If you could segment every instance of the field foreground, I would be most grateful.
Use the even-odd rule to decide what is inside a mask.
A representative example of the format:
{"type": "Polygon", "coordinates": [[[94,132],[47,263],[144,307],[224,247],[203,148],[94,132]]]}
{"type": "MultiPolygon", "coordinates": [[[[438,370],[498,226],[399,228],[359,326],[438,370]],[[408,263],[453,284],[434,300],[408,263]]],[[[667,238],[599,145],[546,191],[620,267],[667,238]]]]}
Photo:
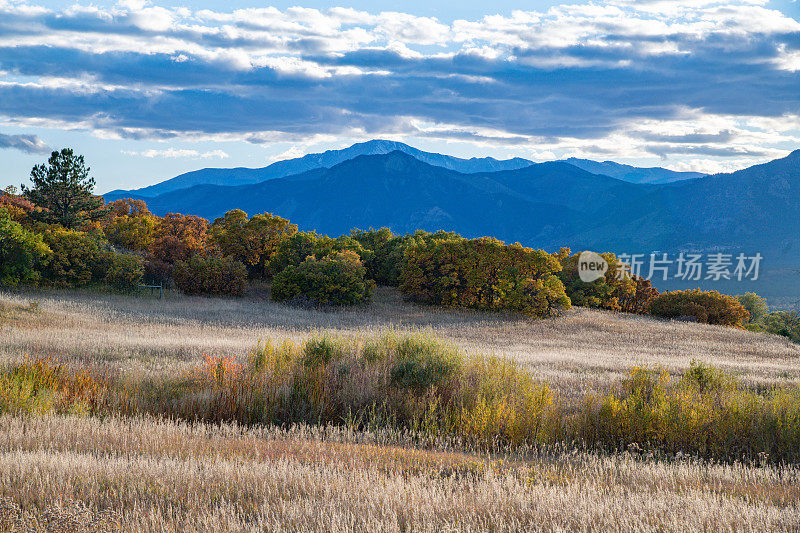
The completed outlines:
{"type": "MultiPolygon", "coordinates": [[[[295,425],[288,429],[169,421],[145,415],[123,417],[111,411],[101,417],[54,414],[43,416],[15,413],[0,414],[0,531],[269,531],[292,530],[456,531],[495,530],[676,531],[715,530],[790,531],[800,529],[800,468],[793,464],[770,464],[769,456],[726,464],[681,455],[637,452],[636,446],[612,453],[591,452],[569,445],[498,447],[493,451],[436,435],[423,441],[398,427],[358,430],[341,427],[295,425]]],[[[797,387],[799,348],[779,338],[730,329],[579,310],[559,319],[530,322],[511,316],[435,310],[406,304],[391,290],[381,290],[373,304],[358,310],[323,312],[278,305],[255,296],[239,300],[169,297],[162,301],[73,292],[0,293],[0,359],[5,367],[45,358],[64,363],[65,367],[179,383],[214,355],[245,360],[259,339],[303,341],[322,330],[359,339],[378,334],[432,333],[469,353],[495,355],[514,360],[562,397],[579,399],[595,391],[613,390],[633,365],[659,365],[676,378],[695,359],[723,369],[752,391],[797,387]]],[[[781,404],[779,398],[762,411],[793,434],[797,407],[781,404]]],[[[39,411],[53,402],[40,394],[32,405],[39,411]]],[[[216,406],[202,398],[192,405],[216,406]]],[[[350,370],[362,364],[351,357],[350,370]]]]}
{"type": "Polygon", "coordinates": [[[6,498],[0,509],[0,525],[55,531],[115,530],[144,531],[478,531],[561,530],[582,531],[723,531],[727,530],[792,531],[800,525],[800,471],[796,468],[711,465],[689,460],[647,461],[629,454],[599,455],[579,452],[494,459],[462,452],[415,449],[368,435],[333,429],[298,428],[287,431],[183,424],[148,420],[28,418],[0,417],[0,485],[6,498]]]}

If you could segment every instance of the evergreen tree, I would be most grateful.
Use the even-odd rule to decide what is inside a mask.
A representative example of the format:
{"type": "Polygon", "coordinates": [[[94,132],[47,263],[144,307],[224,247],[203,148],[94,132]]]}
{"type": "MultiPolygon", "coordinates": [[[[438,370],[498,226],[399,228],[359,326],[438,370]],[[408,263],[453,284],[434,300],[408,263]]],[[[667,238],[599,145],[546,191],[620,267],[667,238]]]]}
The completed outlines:
{"type": "Polygon", "coordinates": [[[68,229],[78,228],[87,222],[101,219],[106,213],[103,199],[92,194],[95,184],[95,179],[89,176],[90,169],[86,167],[83,156],[76,156],[72,149],[64,148],[59,152],[54,150],[46,164],[33,166],[30,177],[33,186],[29,188],[22,184],[22,190],[26,198],[43,209],[30,214],[33,218],[51,224],[59,224],[68,229]]]}

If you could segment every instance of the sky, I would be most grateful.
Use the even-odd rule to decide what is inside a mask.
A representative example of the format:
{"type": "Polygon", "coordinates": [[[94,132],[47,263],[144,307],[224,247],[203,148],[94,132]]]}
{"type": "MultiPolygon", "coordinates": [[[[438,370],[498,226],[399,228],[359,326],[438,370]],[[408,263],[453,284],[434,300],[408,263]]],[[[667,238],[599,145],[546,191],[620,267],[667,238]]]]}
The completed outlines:
{"type": "Polygon", "coordinates": [[[399,140],[425,150],[461,156],[525,157],[537,161],[576,157],[713,173],[733,170],[783,156],[800,147],[800,3],[791,1],[642,0],[446,2],[421,1],[229,1],[131,0],[116,2],[0,0],[0,186],[26,184],[32,165],[46,161],[50,150],[69,147],[85,156],[100,191],[140,188],[194,169],[206,167],[260,167],[279,160],[377,138],[399,140]]]}

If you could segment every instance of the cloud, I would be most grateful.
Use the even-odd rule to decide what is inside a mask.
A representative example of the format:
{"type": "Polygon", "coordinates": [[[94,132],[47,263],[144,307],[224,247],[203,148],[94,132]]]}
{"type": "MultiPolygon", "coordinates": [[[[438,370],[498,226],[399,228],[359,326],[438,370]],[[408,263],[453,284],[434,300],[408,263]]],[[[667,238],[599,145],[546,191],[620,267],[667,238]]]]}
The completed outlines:
{"type": "Polygon", "coordinates": [[[219,150],[208,151],[202,153],[193,149],[181,149],[170,148],[162,150],[150,149],[138,152],[136,151],[122,151],[123,155],[138,156],[149,158],[166,158],[170,159],[177,158],[204,159],[226,159],[230,157],[226,152],[219,150]]]}
{"type": "MultiPolygon", "coordinates": [[[[543,12],[523,11],[449,23],[408,13],[369,13],[352,9],[260,8],[220,11],[172,8],[139,1],[120,2],[110,8],[75,5],[60,12],[16,3],[0,5],[0,118],[20,124],[44,123],[91,130],[98,136],[140,139],[238,139],[253,142],[293,142],[313,137],[416,136],[499,147],[512,146],[554,155],[629,154],[644,157],[688,158],[695,156],[748,159],[788,150],[788,141],[800,135],[800,122],[787,119],[800,113],[800,22],[758,0],[726,2],[711,0],[608,0],[604,2],[556,5],[543,12]],[[770,120],[785,130],[767,127],[770,120]]],[[[167,155],[161,150],[151,157],[200,157],[205,154],[167,155]]]]}
{"type": "Polygon", "coordinates": [[[40,138],[35,135],[8,135],[0,133],[0,148],[5,148],[16,149],[31,154],[49,154],[51,150],[40,138]]]}

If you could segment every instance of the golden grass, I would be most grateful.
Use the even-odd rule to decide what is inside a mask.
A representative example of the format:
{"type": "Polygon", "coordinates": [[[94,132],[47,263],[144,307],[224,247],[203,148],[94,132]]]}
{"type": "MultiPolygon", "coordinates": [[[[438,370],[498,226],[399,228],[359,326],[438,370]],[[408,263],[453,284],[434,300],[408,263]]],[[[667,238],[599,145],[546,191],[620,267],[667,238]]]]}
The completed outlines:
{"type": "Polygon", "coordinates": [[[127,531],[474,531],[478,530],[687,531],[707,530],[794,531],[800,522],[800,474],[795,467],[758,467],[742,465],[715,465],[686,460],[653,462],[626,453],[607,456],[584,453],[524,455],[491,459],[466,453],[408,450],[400,441],[379,447],[365,442],[377,437],[334,428],[246,429],[225,425],[216,427],[140,419],[19,418],[0,416],[0,489],[7,505],[0,507],[0,517],[16,504],[32,520],[60,508],[64,515],[82,507],[88,518],[109,524],[116,520],[127,531]]]}
{"type": "MultiPolygon", "coordinates": [[[[288,429],[180,422],[143,418],[7,415],[0,415],[0,531],[531,531],[796,531],[800,526],[800,469],[795,465],[716,463],[677,455],[667,459],[632,452],[594,453],[562,446],[537,448],[523,446],[491,454],[436,436],[420,449],[418,437],[396,429],[359,432],[340,427],[298,426],[288,429]]],[[[431,333],[464,349],[468,355],[491,354],[521,362],[537,380],[549,382],[556,393],[569,401],[585,398],[588,393],[618,389],[630,367],[661,365],[675,380],[695,358],[736,375],[744,386],[772,387],[796,384],[800,379],[799,348],[781,338],[726,328],[680,323],[578,309],[559,319],[536,321],[479,312],[437,310],[405,303],[394,290],[380,288],[373,303],[364,308],[330,312],[292,308],[254,295],[242,299],[198,298],[169,294],[163,301],[81,292],[0,292],[0,363],[4,366],[49,357],[76,371],[87,366],[110,376],[124,375],[139,380],[181,380],[194,375],[210,356],[211,371],[223,355],[243,362],[258,339],[302,341],[322,329],[360,339],[386,331],[431,333]]]]}
{"type": "Polygon", "coordinates": [[[800,346],[780,337],[715,326],[659,321],[651,318],[584,309],[571,310],[564,318],[530,321],[511,315],[436,309],[405,303],[394,289],[380,288],[369,307],[331,311],[306,310],[280,304],[253,295],[240,299],[187,297],[171,294],[163,300],[77,292],[0,292],[0,301],[6,308],[6,318],[0,320],[0,363],[47,357],[84,364],[103,363],[111,368],[146,373],[183,373],[197,366],[207,355],[245,356],[258,338],[284,338],[299,341],[320,330],[353,335],[373,335],[390,327],[402,332],[428,330],[438,337],[455,343],[470,353],[495,354],[524,363],[536,377],[567,393],[581,395],[594,383],[612,383],[622,378],[629,367],[657,365],[676,375],[686,369],[692,360],[699,360],[738,376],[744,383],[766,385],[792,383],[800,381],[800,346]],[[37,311],[25,311],[32,301],[38,303],[37,311]]]}

